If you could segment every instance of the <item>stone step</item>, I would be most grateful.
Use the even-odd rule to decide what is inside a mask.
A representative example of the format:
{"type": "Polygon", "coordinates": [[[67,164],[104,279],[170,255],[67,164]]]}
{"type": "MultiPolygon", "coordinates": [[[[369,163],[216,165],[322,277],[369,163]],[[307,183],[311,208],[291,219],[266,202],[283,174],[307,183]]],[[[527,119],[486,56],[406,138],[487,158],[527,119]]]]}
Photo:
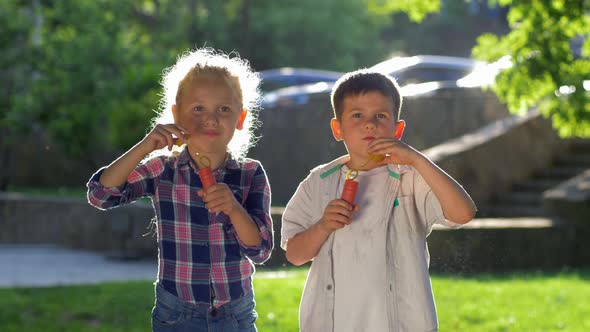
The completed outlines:
{"type": "Polygon", "coordinates": [[[541,192],[551,188],[557,185],[563,181],[557,179],[530,179],[525,181],[519,182],[512,185],[512,191],[528,191],[541,192]]]}
{"type": "Polygon", "coordinates": [[[534,191],[515,191],[509,192],[497,198],[498,204],[505,205],[542,205],[542,191],[536,190],[534,191]]]}
{"type": "Polygon", "coordinates": [[[577,175],[582,173],[586,169],[585,167],[571,166],[561,166],[557,167],[547,168],[536,173],[534,177],[535,178],[558,179],[564,181],[577,175]]]}
{"type": "Polygon", "coordinates": [[[491,206],[485,206],[481,207],[476,216],[478,218],[501,218],[524,217],[542,217],[547,216],[541,205],[516,205],[500,204],[496,204],[491,206]]]}
{"type": "Polygon", "coordinates": [[[557,158],[555,162],[556,167],[557,166],[566,166],[581,167],[590,168],[590,154],[586,155],[567,154],[569,155],[564,155],[557,158]]]}
{"type": "Polygon", "coordinates": [[[570,151],[577,154],[590,154],[590,139],[585,139],[575,138],[569,140],[570,151]]]}

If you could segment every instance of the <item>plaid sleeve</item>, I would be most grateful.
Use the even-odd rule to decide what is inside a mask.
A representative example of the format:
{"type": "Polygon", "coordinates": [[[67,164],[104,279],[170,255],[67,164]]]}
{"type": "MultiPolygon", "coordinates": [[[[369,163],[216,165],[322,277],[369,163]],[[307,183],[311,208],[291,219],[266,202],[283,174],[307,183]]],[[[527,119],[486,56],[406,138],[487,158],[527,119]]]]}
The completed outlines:
{"type": "Polygon", "coordinates": [[[260,232],[261,242],[258,246],[246,246],[238,239],[240,245],[248,258],[249,258],[255,263],[260,264],[264,262],[269,258],[273,248],[273,225],[270,213],[270,207],[271,195],[270,186],[264,170],[261,164],[257,162],[252,166],[255,167],[251,183],[244,206],[251,217],[256,224],[260,232]]]}
{"type": "Polygon", "coordinates": [[[137,166],[130,174],[124,184],[114,187],[105,187],[99,181],[102,174],[106,167],[101,168],[91,177],[87,184],[88,189],[87,194],[88,203],[102,210],[103,210],[131,203],[139,198],[153,195],[155,191],[155,184],[158,177],[164,170],[165,164],[162,158],[155,158],[137,166]]]}

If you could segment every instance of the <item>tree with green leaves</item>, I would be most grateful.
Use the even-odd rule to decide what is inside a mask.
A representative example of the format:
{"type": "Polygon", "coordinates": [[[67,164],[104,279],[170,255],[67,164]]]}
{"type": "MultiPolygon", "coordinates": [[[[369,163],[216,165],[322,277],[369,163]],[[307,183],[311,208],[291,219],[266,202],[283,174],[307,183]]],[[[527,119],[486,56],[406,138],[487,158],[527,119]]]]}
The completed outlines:
{"type": "Polygon", "coordinates": [[[492,62],[506,56],[510,57],[512,67],[501,72],[493,88],[501,100],[506,103],[513,113],[521,113],[533,106],[538,106],[544,115],[551,118],[554,126],[562,136],[575,136],[590,137],[590,39],[587,38],[590,33],[590,8],[586,0],[498,0],[499,5],[510,5],[508,19],[512,31],[503,37],[486,34],[479,37],[478,44],[472,52],[478,58],[492,62]],[[576,49],[571,46],[575,40],[585,40],[579,54],[575,54],[576,49]]]}
{"type": "MultiPolygon", "coordinates": [[[[234,0],[213,1],[203,0],[174,1],[170,0],[148,0],[52,1],[35,0],[0,2],[0,32],[3,51],[0,55],[0,62],[5,86],[0,103],[0,151],[3,163],[11,163],[13,169],[18,168],[18,161],[11,157],[12,143],[31,135],[48,137],[52,149],[58,149],[84,167],[94,170],[102,160],[98,156],[118,153],[117,149],[126,149],[143,136],[158,106],[160,72],[172,63],[176,56],[189,48],[208,46],[229,52],[236,51],[251,61],[257,70],[281,66],[301,66],[347,70],[372,64],[380,58],[384,49],[379,42],[379,32],[386,20],[369,12],[365,5],[357,0],[323,1],[308,0],[281,2],[234,0]],[[343,28],[331,29],[335,22],[343,23],[343,28]]],[[[4,172],[0,173],[0,191],[9,184],[8,167],[3,167],[4,172]]]]}
{"type": "MultiPolygon", "coordinates": [[[[481,35],[472,51],[474,57],[491,62],[497,61],[504,57],[509,57],[513,65],[498,75],[493,89],[502,102],[506,103],[511,112],[520,114],[537,105],[546,117],[550,117],[556,130],[563,136],[573,136],[590,137],[590,37],[590,2],[582,0],[480,0],[481,4],[509,6],[508,19],[510,30],[506,35],[500,36],[488,33],[481,35]],[[579,52],[571,45],[577,42],[583,43],[579,52]]],[[[435,13],[441,9],[441,0],[398,1],[392,0],[368,0],[369,7],[380,13],[408,12],[411,19],[420,22],[429,14],[435,13]]],[[[443,0],[446,6],[451,6],[459,1],[443,0]]]]}

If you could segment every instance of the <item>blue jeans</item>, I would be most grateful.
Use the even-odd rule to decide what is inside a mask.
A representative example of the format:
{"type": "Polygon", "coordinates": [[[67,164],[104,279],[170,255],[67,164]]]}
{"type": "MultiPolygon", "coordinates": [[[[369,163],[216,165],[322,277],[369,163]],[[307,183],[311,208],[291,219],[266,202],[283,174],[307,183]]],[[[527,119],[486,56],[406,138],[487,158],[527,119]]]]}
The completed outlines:
{"type": "Polygon", "coordinates": [[[156,303],[152,311],[152,328],[153,332],[223,332],[257,332],[255,322],[258,316],[255,310],[255,304],[253,291],[214,310],[208,304],[196,305],[183,302],[181,299],[163,289],[160,285],[156,285],[156,303]]]}

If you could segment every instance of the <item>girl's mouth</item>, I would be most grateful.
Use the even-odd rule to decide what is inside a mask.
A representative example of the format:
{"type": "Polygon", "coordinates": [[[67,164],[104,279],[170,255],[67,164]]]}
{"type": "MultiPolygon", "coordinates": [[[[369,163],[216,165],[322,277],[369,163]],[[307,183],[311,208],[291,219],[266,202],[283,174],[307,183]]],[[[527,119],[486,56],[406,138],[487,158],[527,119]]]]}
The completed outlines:
{"type": "Polygon", "coordinates": [[[370,141],[374,140],[376,138],[372,136],[366,136],[368,137],[364,137],[363,140],[370,141]]]}
{"type": "Polygon", "coordinates": [[[203,131],[203,134],[206,136],[212,137],[220,135],[219,134],[219,133],[215,131],[207,130],[208,131],[203,131]]]}

